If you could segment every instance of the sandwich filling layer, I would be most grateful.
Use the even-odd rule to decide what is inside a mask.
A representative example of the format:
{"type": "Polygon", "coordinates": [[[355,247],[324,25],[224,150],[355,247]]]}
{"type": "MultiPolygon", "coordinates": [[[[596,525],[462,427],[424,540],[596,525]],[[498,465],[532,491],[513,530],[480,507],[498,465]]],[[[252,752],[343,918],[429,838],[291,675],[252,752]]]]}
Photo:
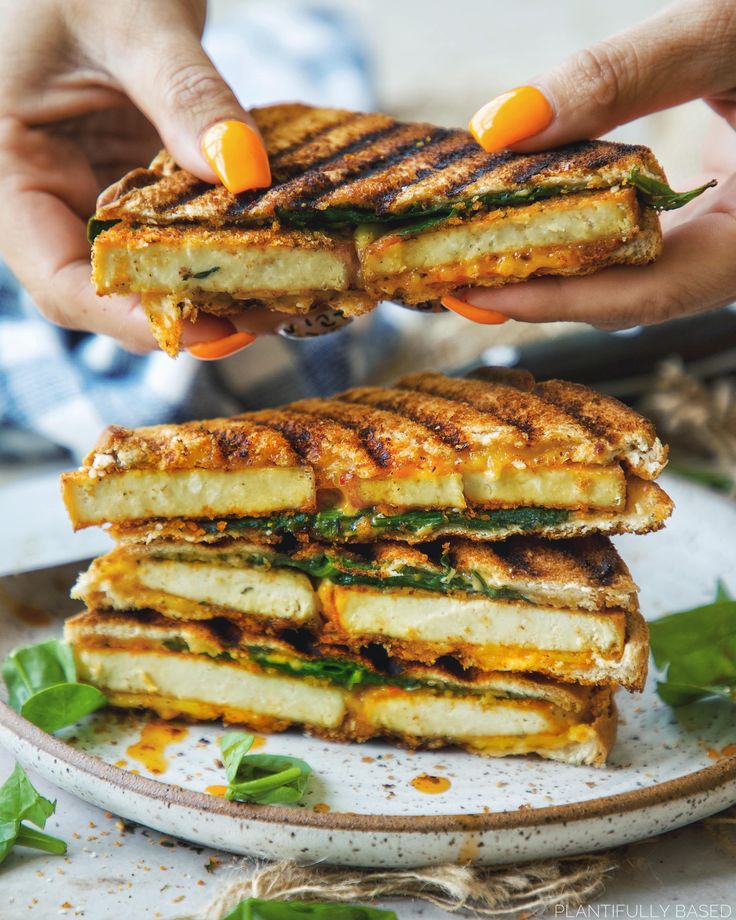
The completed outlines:
{"type": "Polygon", "coordinates": [[[92,609],[114,611],[154,611],[170,620],[202,622],[202,629],[221,630],[235,646],[252,629],[273,635],[288,635],[306,647],[334,652],[342,648],[359,657],[367,646],[385,650],[397,660],[430,664],[449,655],[463,668],[473,667],[486,671],[530,671],[586,683],[617,682],[633,688],[640,687],[646,671],[646,631],[637,606],[635,585],[614,549],[603,537],[546,546],[543,541],[513,539],[494,550],[461,543],[442,546],[439,562],[417,549],[388,544],[374,546],[372,556],[316,546],[286,552],[245,543],[217,546],[162,544],[123,546],[94,562],[72,591],[92,609]]]}
{"type": "MultiPolygon", "coordinates": [[[[530,753],[601,764],[612,741],[612,715],[610,691],[569,690],[553,683],[523,678],[515,680],[493,675],[464,684],[456,679],[445,684],[436,673],[427,677],[427,672],[406,673],[402,681],[362,668],[362,678],[349,684],[307,671],[300,677],[300,664],[311,661],[294,656],[290,672],[262,666],[256,658],[192,654],[180,632],[178,651],[160,644],[160,635],[168,629],[163,619],[146,629],[132,620],[128,632],[124,616],[117,619],[117,632],[107,632],[94,613],[72,619],[66,631],[74,649],[80,679],[101,688],[113,705],[155,709],[162,717],[222,718],[263,731],[278,731],[297,724],[327,737],[352,741],[387,735],[411,747],[456,743],[485,754],[530,753]]],[[[278,649],[270,651],[278,660],[278,649]]]]}

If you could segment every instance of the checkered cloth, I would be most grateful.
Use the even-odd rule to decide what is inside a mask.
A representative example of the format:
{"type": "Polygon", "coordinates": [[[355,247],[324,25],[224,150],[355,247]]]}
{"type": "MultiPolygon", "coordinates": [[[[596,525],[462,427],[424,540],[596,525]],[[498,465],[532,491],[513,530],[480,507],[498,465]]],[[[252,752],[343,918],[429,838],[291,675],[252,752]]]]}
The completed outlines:
{"type": "MultiPolygon", "coordinates": [[[[175,361],[160,353],[137,357],[120,349],[111,338],[58,330],[43,319],[5,266],[0,263],[0,455],[38,459],[53,445],[78,457],[85,453],[105,424],[135,426],[225,414],[275,404],[304,396],[323,394],[370,378],[372,372],[400,344],[393,313],[381,311],[340,332],[319,339],[297,342],[270,337],[261,340],[246,352],[218,364],[203,364],[184,354],[175,361]],[[32,432],[41,438],[20,437],[21,432],[32,432]]],[[[300,98],[316,104],[368,109],[372,107],[367,64],[351,21],[333,13],[269,1],[233,6],[226,25],[214,24],[204,39],[207,49],[240,98],[249,105],[300,98]]]]}

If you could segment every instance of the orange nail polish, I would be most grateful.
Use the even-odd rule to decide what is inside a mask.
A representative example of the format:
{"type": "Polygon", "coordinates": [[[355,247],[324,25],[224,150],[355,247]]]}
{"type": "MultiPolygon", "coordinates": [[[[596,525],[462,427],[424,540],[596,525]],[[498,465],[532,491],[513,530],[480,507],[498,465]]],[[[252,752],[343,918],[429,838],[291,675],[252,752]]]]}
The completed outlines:
{"type": "Polygon", "coordinates": [[[489,153],[497,152],[543,131],[553,120],[553,111],[551,105],[540,90],[532,86],[521,86],[498,96],[478,110],[469,122],[469,130],[481,146],[489,153]]]}
{"type": "Polygon", "coordinates": [[[448,309],[474,322],[481,324],[497,325],[506,322],[509,317],[497,311],[483,308],[472,305],[452,295],[446,295],[441,298],[441,303],[448,309]]]}
{"type": "Polygon", "coordinates": [[[201,144],[203,153],[207,161],[222,183],[230,192],[235,194],[249,189],[270,187],[271,175],[268,157],[264,144],[257,132],[246,123],[235,120],[227,120],[213,125],[203,135],[201,144]]]}
{"type": "Polygon", "coordinates": [[[189,346],[186,350],[197,359],[204,360],[216,360],[227,357],[246,347],[254,342],[258,336],[245,332],[237,332],[230,335],[211,341],[189,346]]]}

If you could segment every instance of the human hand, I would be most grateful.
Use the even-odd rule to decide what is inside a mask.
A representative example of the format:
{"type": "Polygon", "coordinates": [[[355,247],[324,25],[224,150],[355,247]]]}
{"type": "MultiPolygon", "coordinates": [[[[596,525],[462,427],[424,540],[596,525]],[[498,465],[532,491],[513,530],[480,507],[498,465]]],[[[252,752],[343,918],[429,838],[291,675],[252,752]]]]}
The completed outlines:
{"type": "MultiPolygon", "coordinates": [[[[585,138],[597,137],[625,122],[694,99],[703,98],[723,120],[716,144],[708,147],[709,178],[716,174],[720,185],[684,209],[663,214],[664,252],[654,264],[640,267],[615,267],[580,278],[545,278],[498,288],[469,288],[456,293],[479,321],[496,322],[506,317],[528,322],[583,321],[605,329],[620,329],[714,309],[736,300],[736,133],[736,1],[688,0],[669,7],[648,20],[575,55],[532,81],[539,92],[509,93],[495,120],[481,110],[471,123],[490,122],[490,130],[479,136],[490,153],[507,146],[519,151],[537,151],[585,138]],[[521,103],[525,117],[516,117],[521,103]]],[[[462,304],[447,304],[461,313],[462,304]]]]}
{"type": "MultiPolygon", "coordinates": [[[[252,141],[256,167],[262,144],[254,125],[203,50],[200,42],[205,16],[205,0],[128,0],[124,3],[89,0],[34,0],[33,4],[0,0],[0,125],[0,253],[46,317],[62,327],[111,335],[131,351],[144,352],[156,347],[137,297],[97,297],[90,282],[90,256],[85,230],[86,219],[94,213],[98,192],[129,170],[148,162],[163,143],[183,167],[206,181],[258,182],[251,176],[227,177],[218,161],[217,133],[223,121],[235,120],[252,141]],[[210,154],[209,162],[201,150],[203,141],[210,154]]],[[[213,343],[236,333],[235,325],[225,318],[203,316],[194,324],[187,323],[184,344],[213,343]]],[[[252,314],[230,345],[243,345],[285,317],[252,314]]],[[[202,356],[224,356],[216,346],[204,349],[202,356]]]]}

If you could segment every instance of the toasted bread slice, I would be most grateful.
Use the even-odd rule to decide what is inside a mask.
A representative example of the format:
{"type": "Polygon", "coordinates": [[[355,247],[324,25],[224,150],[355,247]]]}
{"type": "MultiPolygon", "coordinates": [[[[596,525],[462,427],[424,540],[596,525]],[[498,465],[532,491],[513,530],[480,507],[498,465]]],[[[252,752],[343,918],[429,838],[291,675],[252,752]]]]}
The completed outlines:
{"type": "Polygon", "coordinates": [[[439,668],[409,667],[396,676],[385,675],[350,657],[327,659],[301,653],[288,644],[253,633],[235,633],[205,623],[171,621],[155,614],[119,614],[88,612],[66,622],[66,638],[73,646],[79,678],[100,688],[114,707],[152,709],[165,718],[225,719],[261,732],[281,731],[296,723],[325,738],[357,742],[372,737],[386,737],[408,748],[459,745],[472,752],[490,756],[533,753],[570,763],[602,765],[615,739],[615,717],[611,689],[576,688],[535,677],[498,674],[455,675],[439,668]]]}
{"type": "Polygon", "coordinates": [[[586,141],[542,153],[488,155],[465,130],[439,128],[429,124],[403,124],[386,115],[357,113],[298,105],[274,105],[252,110],[269,152],[273,181],[271,188],[232,195],[223,186],[210,186],[178,167],[168,155],[160,154],[148,170],[137,169],[103,194],[96,216],[100,221],[121,220],[158,225],[183,222],[201,222],[211,226],[255,226],[279,221],[318,228],[411,218],[459,209],[468,213],[533,201],[558,194],[633,185],[634,173],[662,182],[666,177],[648,148],[601,141],[586,141]]]}

